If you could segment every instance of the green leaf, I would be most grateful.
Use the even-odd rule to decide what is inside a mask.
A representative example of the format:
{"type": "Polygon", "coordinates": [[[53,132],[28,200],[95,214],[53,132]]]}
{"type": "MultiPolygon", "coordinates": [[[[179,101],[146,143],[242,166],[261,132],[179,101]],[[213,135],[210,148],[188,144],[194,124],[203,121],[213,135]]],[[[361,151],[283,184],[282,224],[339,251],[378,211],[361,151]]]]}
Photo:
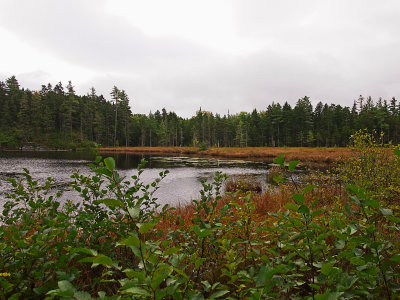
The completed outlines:
{"type": "Polygon", "coordinates": [[[321,213],[325,211],[322,209],[321,210],[313,211],[312,214],[313,219],[314,218],[321,214],[321,213]]]}
{"type": "Polygon", "coordinates": [[[180,252],[182,250],[179,248],[171,248],[167,249],[165,252],[164,250],[164,255],[169,256],[167,255],[171,255],[171,254],[180,252]]]}
{"type": "Polygon", "coordinates": [[[289,242],[293,242],[302,238],[303,237],[303,233],[296,233],[298,234],[294,234],[289,240],[289,242]]]}
{"type": "Polygon", "coordinates": [[[347,188],[350,194],[357,194],[360,190],[360,188],[356,185],[347,185],[347,188]]]}
{"type": "Polygon", "coordinates": [[[261,286],[266,284],[267,281],[271,279],[276,272],[276,270],[268,266],[261,266],[261,267],[256,280],[257,286],[261,286]]]}
{"type": "Polygon", "coordinates": [[[96,256],[93,261],[94,264],[98,264],[105,265],[107,266],[112,265],[113,262],[111,258],[102,254],[99,254],[101,255],[96,256]]]}
{"type": "Polygon", "coordinates": [[[386,216],[386,220],[387,219],[397,224],[398,224],[400,223],[400,219],[399,217],[391,216],[386,216]]]}
{"type": "Polygon", "coordinates": [[[132,208],[128,208],[128,212],[130,216],[134,219],[137,219],[139,217],[140,213],[140,207],[138,206],[136,206],[132,208]]]}
{"type": "Polygon", "coordinates": [[[396,254],[394,255],[390,258],[390,262],[391,261],[395,262],[400,263],[400,254],[396,254]]]}
{"type": "Polygon", "coordinates": [[[368,206],[376,209],[379,208],[379,201],[375,199],[371,199],[367,201],[366,200],[366,205],[368,206]]]}
{"type": "Polygon", "coordinates": [[[400,156],[400,150],[396,148],[395,150],[394,148],[394,155],[399,156],[400,156]]]}
{"type": "Polygon", "coordinates": [[[87,248],[74,248],[71,250],[73,253],[78,252],[91,255],[93,256],[97,256],[98,254],[99,253],[95,250],[87,248]]]}
{"type": "Polygon", "coordinates": [[[93,263],[93,262],[95,258],[96,257],[86,257],[84,258],[79,260],[79,262],[89,263],[93,263]]]}
{"type": "Polygon", "coordinates": [[[206,258],[197,257],[195,261],[195,268],[197,268],[204,263],[205,260],[206,262],[206,258]]]}
{"type": "Polygon", "coordinates": [[[108,157],[104,159],[104,164],[105,162],[106,167],[109,171],[113,171],[115,168],[115,161],[112,157],[108,157]]]}
{"type": "Polygon", "coordinates": [[[380,208],[381,213],[385,216],[389,216],[393,215],[393,211],[391,209],[385,208],[380,208]]]}
{"type": "Polygon", "coordinates": [[[307,185],[304,189],[303,187],[302,193],[303,195],[311,191],[316,188],[318,187],[315,185],[309,184],[311,185],[307,185]]]}
{"type": "Polygon", "coordinates": [[[206,291],[210,291],[211,288],[211,284],[207,281],[201,281],[201,282],[205,287],[206,291]]]}
{"type": "Polygon", "coordinates": [[[155,289],[172,273],[173,269],[171,266],[167,265],[163,265],[161,266],[155,270],[151,283],[151,287],[154,289],[155,289]]]}
{"type": "Polygon", "coordinates": [[[303,194],[294,194],[293,193],[292,198],[296,203],[303,204],[305,200],[305,198],[303,194]]]}
{"type": "Polygon", "coordinates": [[[340,249],[339,250],[344,248],[345,246],[345,241],[343,240],[339,240],[335,243],[336,249],[340,249]]]}
{"type": "Polygon", "coordinates": [[[140,241],[136,234],[130,233],[130,236],[127,238],[123,240],[118,243],[117,242],[117,246],[132,246],[139,247],[140,245],[140,241]]]}
{"type": "Polygon", "coordinates": [[[226,294],[230,292],[227,290],[219,290],[215,292],[210,296],[210,299],[213,299],[224,296],[226,294]]]}
{"type": "Polygon", "coordinates": [[[327,276],[331,271],[333,267],[334,264],[332,263],[326,263],[322,266],[321,271],[321,273],[327,276]]]}
{"type": "Polygon", "coordinates": [[[353,257],[350,259],[350,263],[354,265],[362,266],[366,264],[366,262],[360,257],[353,257]]]}
{"type": "Polygon", "coordinates": [[[318,291],[319,289],[320,291],[320,286],[319,285],[310,283],[309,286],[318,291]]]}
{"type": "Polygon", "coordinates": [[[189,279],[188,275],[183,271],[179,268],[177,268],[173,267],[173,270],[184,278],[187,279],[189,279]]]}
{"type": "Polygon", "coordinates": [[[351,208],[350,203],[347,202],[345,205],[345,213],[348,217],[351,216],[351,208]]]}
{"type": "Polygon", "coordinates": [[[135,295],[147,297],[149,297],[152,295],[149,292],[142,288],[138,287],[132,287],[122,291],[123,294],[135,295]]]}
{"type": "Polygon", "coordinates": [[[212,230],[208,229],[199,229],[201,228],[197,225],[196,225],[192,228],[193,230],[200,238],[204,238],[212,234],[212,230]]]}
{"type": "Polygon", "coordinates": [[[293,203],[288,203],[283,207],[289,210],[291,210],[297,212],[297,211],[299,207],[299,206],[293,203]]]}
{"type": "Polygon", "coordinates": [[[96,165],[97,164],[101,161],[102,157],[103,156],[96,156],[95,161],[96,165]]]}
{"type": "Polygon", "coordinates": [[[356,227],[354,224],[349,224],[347,228],[347,233],[350,235],[352,235],[358,231],[357,225],[356,227]]]}
{"type": "Polygon", "coordinates": [[[73,295],[76,290],[74,286],[68,281],[66,280],[61,280],[63,281],[59,281],[58,284],[60,291],[64,292],[68,292],[71,293],[71,297],[73,295]]]}
{"type": "Polygon", "coordinates": [[[98,204],[104,204],[109,207],[111,208],[118,207],[122,207],[124,206],[122,202],[122,201],[115,199],[100,199],[102,200],[97,200],[93,201],[93,203],[98,204]]]}
{"type": "Polygon", "coordinates": [[[327,296],[327,300],[335,300],[340,299],[340,297],[345,293],[343,292],[335,291],[337,292],[333,292],[329,293],[328,298],[327,296]]]}
{"type": "Polygon", "coordinates": [[[7,299],[10,300],[17,300],[21,299],[21,295],[23,294],[20,293],[16,293],[12,295],[7,299]]]}
{"type": "Polygon", "coordinates": [[[128,278],[136,278],[140,280],[138,281],[144,281],[146,277],[146,274],[142,273],[144,272],[139,272],[132,269],[126,269],[122,271],[127,275],[128,278]]]}
{"type": "Polygon", "coordinates": [[[276,158],[272,161],[277,164],[278,164],[282,167],[284,167],[284,153],[281,154],[276,158]]]}
{"type": "Polygon", "coordinates": [[[139,228],[139,232],[143,234],[146,233],[147,233],[153,229],[156,225],[156,223],[138,223],[137,225],[139,228]]]}
{"type": "Polygon", "coordinates": [[[78,300],[90,300],[92,299],[89,293],[88,292],[78,291],[79,292],[75,292],[73,296],[78,300]]]}
{"type": "Polygon", "coordinates": [[[305,205],[301,205],[298,210],[298,212],[303,214],[305,215],[309,215],[310,213],[309,207],[305,205]]]}
{"type": "Polygon", "coordinates": [[[291,161],[290,160],[289,165],[288,167],[290,172],[293,172],[296,167],[299,163],[299,161],[291,161]]]}
{"type": "Polygon", "coordinates": [[[279,184],[280,183],[282,183],[286,181],[286,177],[285,179],[284,177],[280,175],[277,175],[273,177],[273,181],[279,184]]]}
{"type": "Polygon", "coordinates": [[[109,177],[113,176],[112,175],[112,171],[109,170],[105,168],[95,168],[97,169],[93,169],[93,173],[94,172],[101,175],[105,175],[109,177]]]}
{"type": "Polygon", "coordinates": [[[351,201],[357,205],[360,205],[361,203],[359,198],[355,195],[351,196],[350,195],[350,199],[353,200],[351,201]]]}
{"type": "Polygon", "coordinates": [[[198,225],[194,225],[192,228],[192,229],[196,234],[200,236],[201,232],[201,230],[199,226],[198,225]]]}

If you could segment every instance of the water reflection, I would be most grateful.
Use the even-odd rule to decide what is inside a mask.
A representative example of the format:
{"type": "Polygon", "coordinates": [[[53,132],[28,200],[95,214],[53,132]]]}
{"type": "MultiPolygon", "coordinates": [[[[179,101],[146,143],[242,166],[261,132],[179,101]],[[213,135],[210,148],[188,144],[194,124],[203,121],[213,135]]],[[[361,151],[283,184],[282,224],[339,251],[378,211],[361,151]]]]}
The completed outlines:
{"type": "MultiPolygon", "coordinates": [[[[216,171],[221,171],[229,176],[242,175],[261,182],[264,190],[268,188],[266,181],[266,173],[269,167],[267,163],[238,160],[224,160],[213,158],[175,157],[149,156],[141,155],[116,154],[104,156],[113,156],[116,162],[116,166],[120,174],[129,178],[137,173],[136,169],[139,163],[143,158],[148,161],[145,172],[141,175],[144,183],[150,183],[158,176],[159,172],[169,168],[170,173],[161,183],[156,195],[161,203],[167,203],[173,205],[184,204],[194,199],[198,199],[201,186],[201,179],[211,181],[216,171]]],[[[83,174],[89,175],[90,171],[88,164],[94,160],[96,154],[85,152],[50,151],[31,152],[10,151],[2,151],[0,155],[0,202],[4,202],[4,192],[11,191],[11,186],[4,178],[9,177],[20,177],[24,167],[29,169],[34,179],[42,182],[48,177],[54,178],[57,186],[65,186],[73,180],[69,177],[78,170],[83,174]]],[[[76,200],[77,196],[74,191],[69,190],[64,193],[63,200],[76,200]]]]}

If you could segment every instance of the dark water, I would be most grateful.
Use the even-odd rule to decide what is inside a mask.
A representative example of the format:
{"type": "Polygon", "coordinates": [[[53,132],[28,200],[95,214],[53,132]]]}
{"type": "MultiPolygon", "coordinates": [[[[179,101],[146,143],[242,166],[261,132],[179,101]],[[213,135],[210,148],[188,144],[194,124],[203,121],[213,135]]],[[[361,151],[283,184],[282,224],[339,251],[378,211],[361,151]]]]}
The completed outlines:
{"type": "MultiPolygon", "coordinates": [[[[167,169],[171,172],[161,183],[156,195],[160,202],[174,205],[185,204],[194,199],[199,199],[201,186],[200,180],[204,179],[210,182],[216,171],[221,171],[229,176],[240,176],[259,181],[263,186],[264,190],[268,188],[266,177],[269,167],[268,163],[237,160],[225,160],[210,158],[176,157],[146,156],[123,154],[107,155],[113,156],[116,162],[116,168],[120,174],[129,178],[137,173],[136,169],[139,163],[144,157],[148,162],[141,178],[145,183],[149,183],[157,177],[160,171],[167,169]]],[[[95,159],[95,154],[86,152],[48,151],[33,152],[13,151],[0,151],[0,206],[5,200],[4,193],[11,191],[11,185],[4,179],[8,177],[20,178],[23,168],[29,169],[34,179],[42,182],[48,177],[54,178],[57,186],[64,189],[72,182],[71,175],[78,170],[83,174],[87,175],[91,172],[88,164],[95,159]]],[[[66,189],[62,200],[70,200],[77,201],[77,196],[74,191],[66,189]]]]}

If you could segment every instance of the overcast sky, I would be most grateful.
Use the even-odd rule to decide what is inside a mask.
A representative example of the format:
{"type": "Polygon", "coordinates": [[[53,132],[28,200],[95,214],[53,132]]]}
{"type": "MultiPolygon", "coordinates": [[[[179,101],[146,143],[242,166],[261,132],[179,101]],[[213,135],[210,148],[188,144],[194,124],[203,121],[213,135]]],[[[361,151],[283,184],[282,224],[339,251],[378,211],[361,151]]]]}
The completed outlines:
{"type": "Polygon", "coordinates": [[[70,79],[78,95],[86,94],[92,86],[109,100],[113,85],[126,91],[131,100],[133,113],[147,113],[164,107],[186,117],[193,115],[198,108],[222,114],[250,111],[254,108],[265,110],[272,101],[292,104],[305,95],[310,96],[314,105],[319,101],[350,106],[359,95],[388,98],[400,96],[400,1],[352,0],[325,1],[321,0],[273,0],[197,0],[56,0],[0,0],[0,81],[15,74],[22,87],[38,90],[42,84],[62,82],[65,86],[70,79]]]}

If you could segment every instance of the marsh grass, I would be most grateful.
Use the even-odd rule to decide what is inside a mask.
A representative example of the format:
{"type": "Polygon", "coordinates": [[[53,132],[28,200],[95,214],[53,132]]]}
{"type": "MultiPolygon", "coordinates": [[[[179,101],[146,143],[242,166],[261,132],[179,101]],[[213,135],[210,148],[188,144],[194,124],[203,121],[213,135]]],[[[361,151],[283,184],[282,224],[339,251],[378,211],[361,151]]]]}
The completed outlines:
{"type": "Polygon", "coordinates": [[[229,159],[238,159],[236,158],[270,161],[282,153],[285,153],[287,160],[298,160],[307,165],[329,164],[332,163],[337,162],[352,155],[353,151],[348,148],[339,147],[331,148],[292,147],[223,147],[219,148],[213,147],[199,151],[199,148],[193,147],[111,147],[107,148],[99,148],[99,154],[116,153],[171,155],[208,156],[229,159]]]}
{"type": "Polygon", "coordinates": [[[283,172],[282,167],[274,165],[276,166],[272,166],[268,171],[266,175],[266,182],[270,184],[276,185],[276,183],[274,180],[275,177],[280,176],[284,176],[283,172]]]}
{"type": "Polygon", "coordinates": [[[258,181],[252,180],[247,178],[243,178],[236,176],[232,176],[227,179],[224,184],[226,193],[227,192],[236,193],[236,192],[243,193],[251,192],[257,194],[261,193],[262,191],[262,184],[258,181]]]}

